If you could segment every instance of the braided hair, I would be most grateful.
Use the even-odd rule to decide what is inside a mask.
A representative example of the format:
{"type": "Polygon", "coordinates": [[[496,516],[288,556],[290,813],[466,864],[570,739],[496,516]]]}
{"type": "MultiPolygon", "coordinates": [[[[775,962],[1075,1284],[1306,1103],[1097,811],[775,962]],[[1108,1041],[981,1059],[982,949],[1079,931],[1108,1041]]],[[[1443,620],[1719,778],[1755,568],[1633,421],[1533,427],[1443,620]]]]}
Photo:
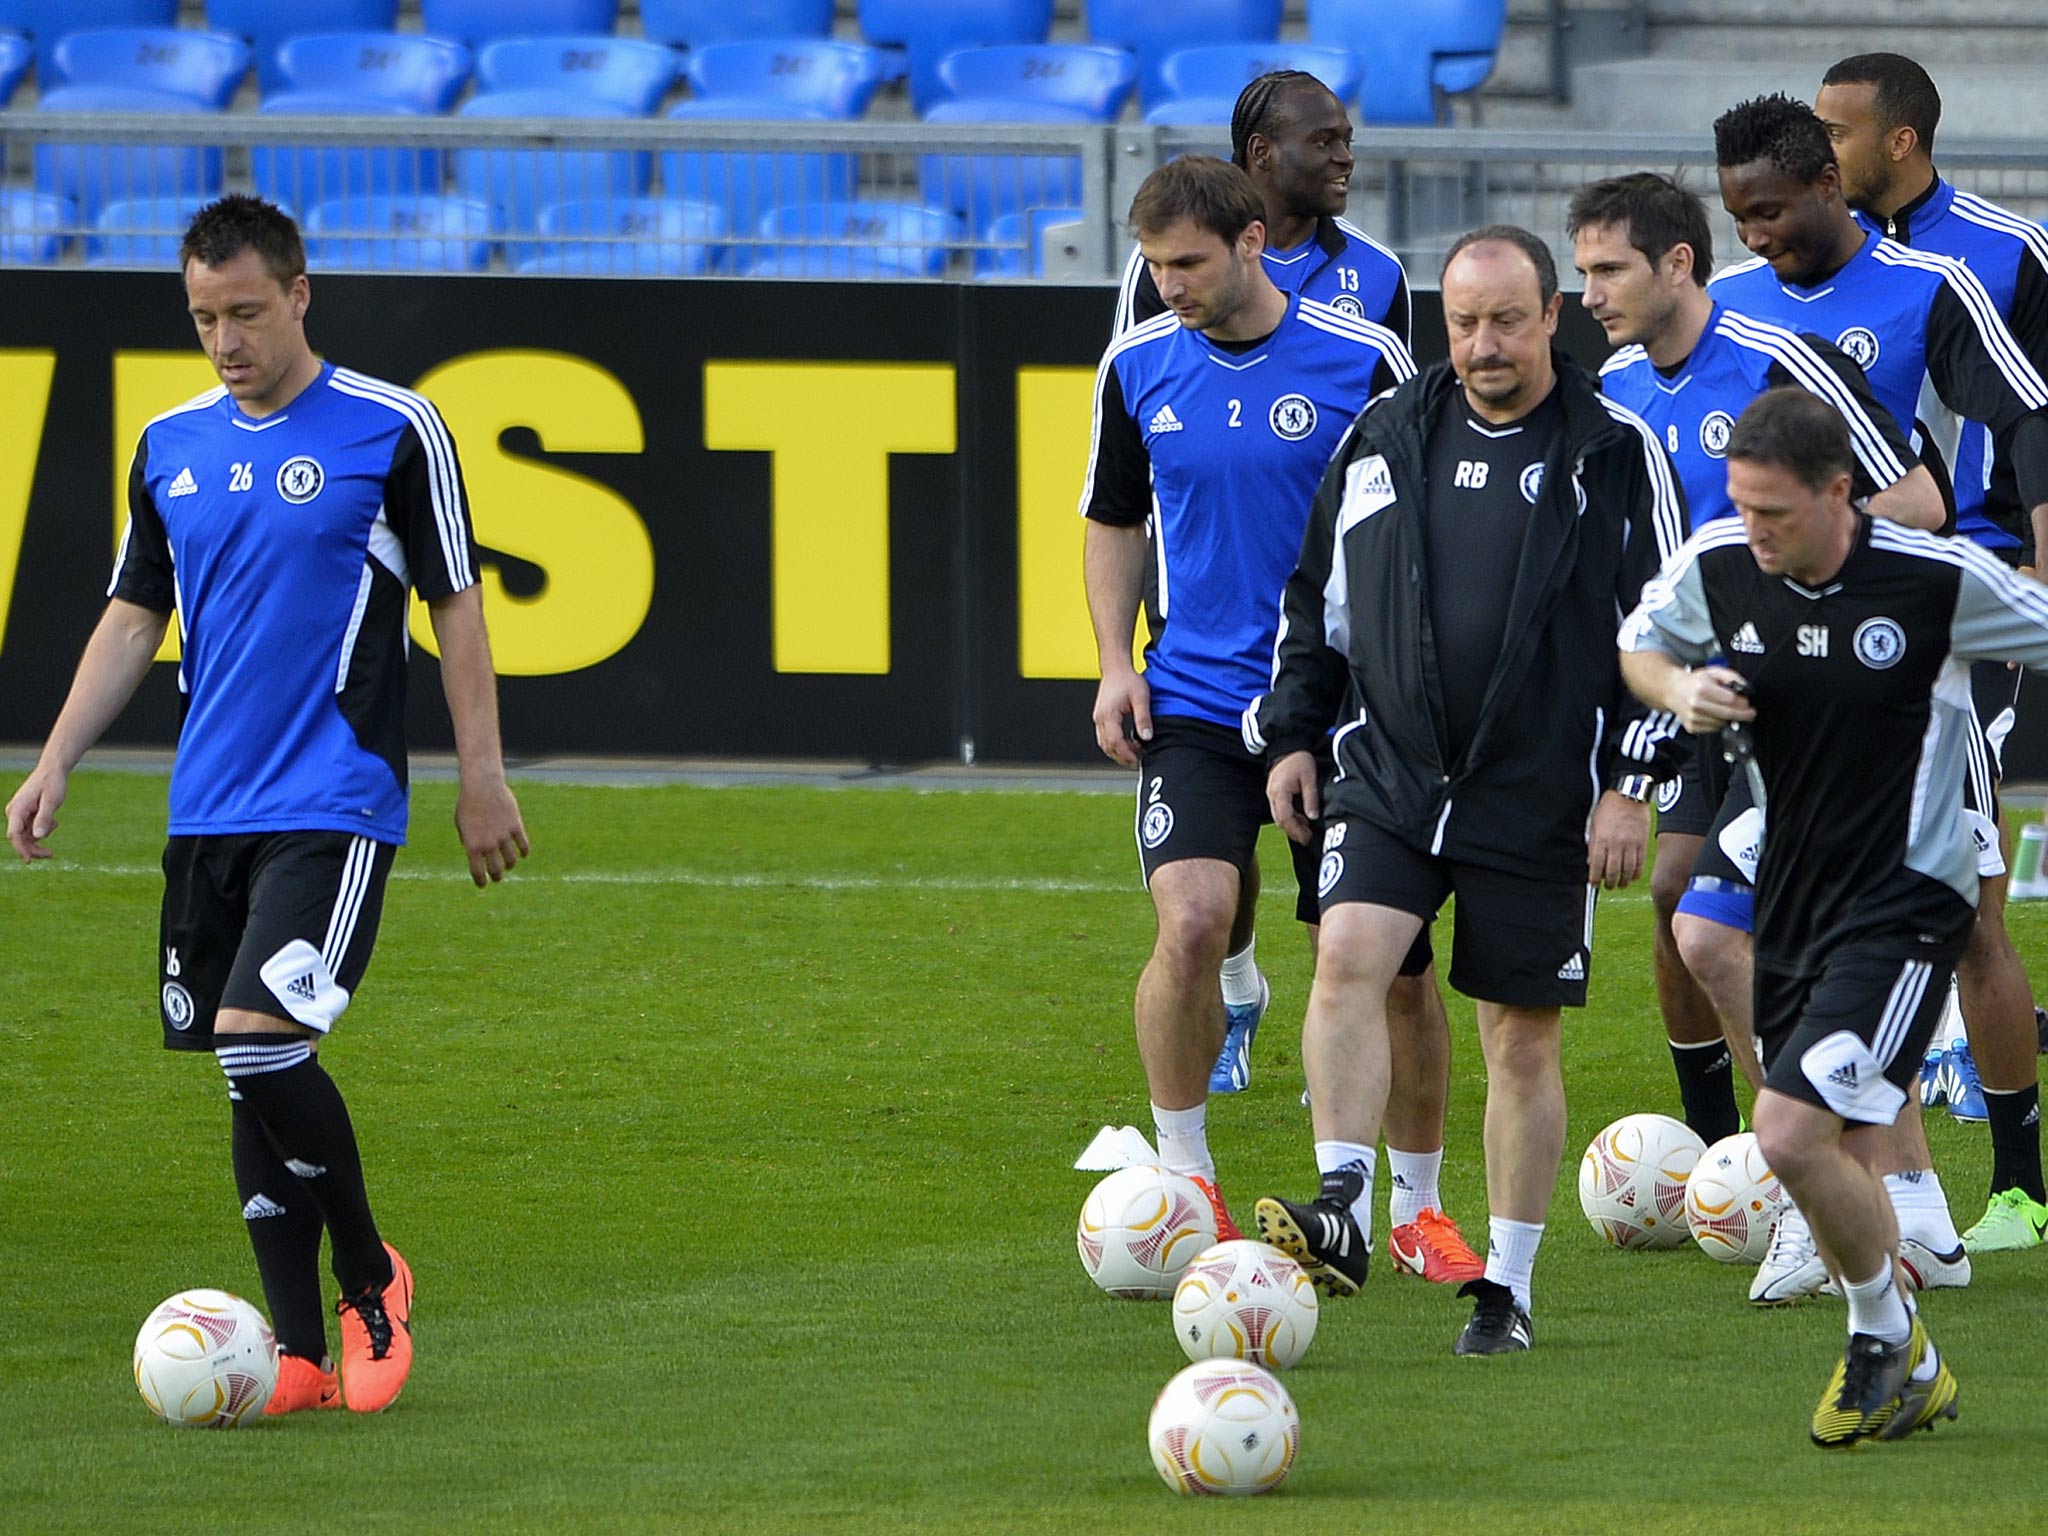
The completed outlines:
{"type": "Polygon", "coordinates": [[[1259,76],[1246,85],[1235,103],[1231,124],[1232,163],[1248,171],[1249,142],[1254,133],[1270,137],[1278,101],[1295,85],[1305,82],[1325,90],[1329,88],[1313,74],[1299,70],[1276,70],[1259,76]]]}

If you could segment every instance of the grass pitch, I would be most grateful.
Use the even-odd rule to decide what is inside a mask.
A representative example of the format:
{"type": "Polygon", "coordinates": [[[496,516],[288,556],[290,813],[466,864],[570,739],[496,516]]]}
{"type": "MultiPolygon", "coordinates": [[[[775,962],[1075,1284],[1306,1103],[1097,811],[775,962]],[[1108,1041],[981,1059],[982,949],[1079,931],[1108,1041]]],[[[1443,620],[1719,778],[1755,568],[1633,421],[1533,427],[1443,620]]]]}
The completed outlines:
{"type": "MultiPolygon", "coordinates": [[[[1748,1273],[1684,1252],[1630,1256],[1602,1248],[1576,1209],[1576,1151],[1612,1117],[1677,1104],[1649,984],[1647,899],[1603,900],[1591,1007],[1567,1023],[1571,1140],[1536,1278],[1537,1350],[1517,1360],[1454,1360],[1463,1303],[1379,1264],[1363,1297],[1325,1306],[1317,1342],[1287,1378],[1305,1425],[1301,1461],[1279,1495],[1230,1507],[1172,1497],[1151,1471],[1143,1430],[1153,1396],[1182,1362],[1161,1306],[1110,1301],[1081,1275],[1071,1229],[1091,1178],[1069,1164],[1103,1122],[1147,1123],[1128,1000],[1151,936],[1121,797],[832,790],[521,788],[537,854],[505,887],[473,892],[448,825],[452,789],[422,785],[369,979],[324,1056],[351,1101],[381,1222],[419,1275],[415,1377],[387,1416],[307,1415],[230,1434],[176,1433],[151,1420],[129,1382],[128,1349],[148,1307],[179,1287],[214,1284],[260,1299],[227,1163],[224,1088],[210,1061],[160,1052],[153,994],[162,780],[92,773],[75,780],[53,868],[0,868],[0,1479],[7,1529],[26,1532],[1100,1532],[1104,1531],[1867,1532],[1879,1529],[2039,1530],[2048,1251],[1980,1259],[1971,1289],[1934,1295],[1926,1313],[1962,1380],[1961,1420],[1908,1443],[1826,1455],[1807,1444],[1805,1422],[1843,1338],[1839,1303],[1761,1314],[1745,1306],[1748,1273]]],[[[1250,1092],[1213,1107],[1212,1137],[1233,1202],[1314,1188],[1296,1047],[1307,961],[1278,878],[1269,884],[1260,951],[1275,990],[1250,1092]]],[[[1483,1240],[1479,1064],[1469,1007],[1452,1000],[1457,1051],[1445,1188],[1451,1211],[1483,1240]]],[[[1936,1111],[1928,1125],[1960,1225],[1981,1212],[1989,1142],[1936,1111]]],[[[2023,953],[2040,954],[2048,923],[2029,905],[2012,922],[2023,953]]]]}

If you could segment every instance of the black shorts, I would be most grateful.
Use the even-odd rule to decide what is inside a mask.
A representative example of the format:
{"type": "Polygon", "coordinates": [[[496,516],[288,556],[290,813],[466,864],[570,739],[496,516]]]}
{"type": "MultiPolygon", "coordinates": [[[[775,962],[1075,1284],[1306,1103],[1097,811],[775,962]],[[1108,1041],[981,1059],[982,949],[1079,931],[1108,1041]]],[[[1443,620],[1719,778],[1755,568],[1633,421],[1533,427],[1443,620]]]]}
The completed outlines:
{"type": "Polygon", "coordinates": [[[1685,837],[1705,837],[1728,792],[1728,781],[1732,772],[1721,752],[1720,736],[1694,736],[1693,749],[1676,779],[1667,779],[1657,786],[1657,836],[1673,831],[1685,837]]]}
{"type": "Polygon", "coordinates": [[[171,837],[162,858],[166,881],[160,927],[160,1007],[166,1048],[212,1051],[215,1013],[222,1007],[268,1014],[326,1032],[345,1010],[369,963],[395,847],[341,832],[311,831],[171,837]]]}
{"type": "Polygon", "coordinates": [[[1946,1005],[1951,976],[1968,928],[1935,946],[1892,938],[1845,945],[1828,955],[1817,972],[1783,973],[1758,962],[1754,985],[1755,1024],[1767,1088],[1831,1111],[1848,1123],[1891,1125],[1918,1077],[1922,1055],[1946,1005]]]}
{"type": "Polygon", "coordinates": [[[2003,777],[2002,748],[2016,721],[2018,698],[2025,671],[1994,661],[1978,661],[1971,664],[1970,679],[1975,726],[1967,742],[1964,803],[1979,850],[1979,877],[1989,878],[2006,873],[1998,849],[1997,826],[2000,816],[1998,787],[2003,777]]]}
{"type": "MultiPolygon", "coordinates": [[[[1264,758],[1248,753],[1238,732],[1212,722],[1182,717],[1154,719],[1152,741],[1141,744],[1135,830],[1143,875],[1148,888],[1153,874],[1167,863],[1200,858],[1222,860],[1242,871],[1254,865],[1260,829],[1272,821],[1266,791],[1268,768],[1264,758]]],[[[1296,916],[1311,925],[1319,919],[1315,890],[1316,846],[1289,842],[1297,889],[1296,916]]],[[[1318,752],[1319,766],[1327,767],[1327,749],[1318,752]]]]}
{"type": "Polygon", "coordinates": [[[1429,962],[1429,928],[1447,897],[1456,896],[1450,986],[1469,997],[1507,1006],[1535,1008],[1584,1006],[1590,965],[1594,888],[1585,882],[1545,881],[1422,853],[1367,821],[1347,817],[1334,820],[1326,829],[1317,885],[1323,911],[1347,902],[1371,903],[1414,914],[1423,920],[1423,932],[1401,967],[1401,975],[1417,975],[1429,962]]]}

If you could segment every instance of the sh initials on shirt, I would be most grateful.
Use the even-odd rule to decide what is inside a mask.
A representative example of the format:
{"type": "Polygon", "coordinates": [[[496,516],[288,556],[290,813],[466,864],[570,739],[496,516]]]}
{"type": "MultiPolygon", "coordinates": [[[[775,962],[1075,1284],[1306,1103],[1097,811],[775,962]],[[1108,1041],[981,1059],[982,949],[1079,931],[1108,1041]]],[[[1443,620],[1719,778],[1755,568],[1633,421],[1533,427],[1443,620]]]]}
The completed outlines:
{"type": "Polygon", "coordinates": [[[1799,656],[1825,659],[1829,653],[1829,631],[1827,626],[1816,624],[1799,625],[1795,639],[1799,656]]]}

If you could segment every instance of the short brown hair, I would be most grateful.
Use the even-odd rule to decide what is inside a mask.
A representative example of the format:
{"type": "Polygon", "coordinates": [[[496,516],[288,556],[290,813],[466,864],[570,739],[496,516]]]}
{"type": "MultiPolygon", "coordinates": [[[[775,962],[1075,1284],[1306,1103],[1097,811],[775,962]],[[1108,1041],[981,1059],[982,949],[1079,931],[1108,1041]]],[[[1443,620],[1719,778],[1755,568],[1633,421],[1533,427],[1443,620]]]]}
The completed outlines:
{"type": "Polygon", "coordinates": [[[1726,447],[1726,457],[1788,470],[1810,491],[1819,492],[1841,475],[1853,473],[1854,459],[1847,422],[1833,405],[1804,389],[1788,386],[1769,389],[1750,403],[1735,424],[1726,447]]]}
{"type": "Polygon", "coordinates": [[[1559,287],[1556,263],[1548,245],[1533,233],[1519,226],[1497,224],[1481,227],[1461,235],[1446,252],[1439,274],[1439,282],[1454,260],[1469,247],[1491,243],[1507,244],[1519,250],[1530,260],[1538,278],[1541,305],[1547,311],[1559,287]]]}
{"type": "Polygon", "coordinates": [[[1229,246],[1254,222],[1263,224],[1266,214],[1262,196],[1244,170],[1214,156],[1190,154],[1170,161],[1153,171],[1141,185],[1130,207],[1129,224],[1133,235],[1158,234],[1183,218],[1218,236],[1229,246]]]}
{"type": "Polygon", "coordinates": [[[256,250],[270,274],[281,287],[287,287],[307,270],[303,239],[295,222],[276,205],[257,197],[231,193],[205,206],[196,214],[184,235],[179,251],[180,273],[184,273],[194,259],[207,268],[218,268],[247,249],[256,250]]]}

